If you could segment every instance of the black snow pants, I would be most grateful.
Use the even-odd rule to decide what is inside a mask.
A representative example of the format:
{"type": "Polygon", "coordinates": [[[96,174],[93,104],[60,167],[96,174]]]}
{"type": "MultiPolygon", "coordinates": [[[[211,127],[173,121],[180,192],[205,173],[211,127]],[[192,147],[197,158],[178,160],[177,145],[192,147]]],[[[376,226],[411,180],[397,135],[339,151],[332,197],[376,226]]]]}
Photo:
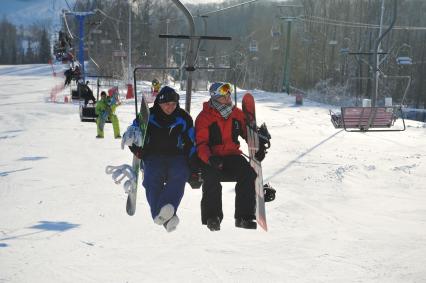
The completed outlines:
{"type": "Polygon", "coordinates": [[[220,181],[223,175],[230,177],[237,182],[235,188],[235,218],[255,219],[256,200],[255,197],[255,185],[256,173],[245,158],[240,155],[231,155],[227,156],[223,156],[223,169],[220,171],[204,163],[202,163],[201,169],[203,181],[202,189],[201,212],[202,224],[207,224],[207,219],[215,217],[219,217],[221,221],[223,219],[222,202],[222,187],[220,181]]]}

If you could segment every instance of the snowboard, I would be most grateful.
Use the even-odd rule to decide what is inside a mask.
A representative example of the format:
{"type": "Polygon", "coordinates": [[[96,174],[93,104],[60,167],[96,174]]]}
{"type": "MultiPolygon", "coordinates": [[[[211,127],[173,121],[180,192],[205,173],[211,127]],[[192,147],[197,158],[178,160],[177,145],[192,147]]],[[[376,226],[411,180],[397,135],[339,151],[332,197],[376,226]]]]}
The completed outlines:
{"type": "MultiPolygon", "coordinates": [[[[129,216],[134,215],[136,210],[136,204],[137,194],[139,179],[139,171],[141,175],[141,181],[143,178],[143,170],[140,170],[141,159],[133,155],[132,166],[133,171],[136,176],[135,184],[132,188],[128,193],[126,205],[126,211],[129,216]]],[[[135,102],[136,118],[138,122],[140,130],[142,137],[142,148],[144,143],[148,125],[149,117],[149,107],[143,95],[141,97],[140,111],[138,114],[137,103],[137,94],[135,94],[135,102]]]]}
{"type": "Polygon", "coordinates": [[[249,153],[250,164],[255,171],[257,175],[255,182],[256,198],[256,219],[258,224],[267,232],[266,212],[265,207],[264,191],[262,169],[261,162],[256,159],[255,154],[259,148],[259,143],[258,128],[256,122],[255,103],[254,98],[251,93],[247,93],[243,96],[242,103],[242,109],[245,115],[246,124],[247,132],[247,141],[249,153]]]}

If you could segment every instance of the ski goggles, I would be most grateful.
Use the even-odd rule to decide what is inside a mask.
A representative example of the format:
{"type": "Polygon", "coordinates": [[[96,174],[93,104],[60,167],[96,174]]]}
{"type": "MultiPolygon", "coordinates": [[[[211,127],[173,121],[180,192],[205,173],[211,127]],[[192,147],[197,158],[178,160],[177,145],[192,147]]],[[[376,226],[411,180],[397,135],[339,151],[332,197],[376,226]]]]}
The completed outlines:
{"type": "Polygon", "coordinates": [[[232,88],[230,84],[228,83],[224,83],[226,84],[223,84],[214,91],[214,96],[230,96],[232,92],[232,88]]]}

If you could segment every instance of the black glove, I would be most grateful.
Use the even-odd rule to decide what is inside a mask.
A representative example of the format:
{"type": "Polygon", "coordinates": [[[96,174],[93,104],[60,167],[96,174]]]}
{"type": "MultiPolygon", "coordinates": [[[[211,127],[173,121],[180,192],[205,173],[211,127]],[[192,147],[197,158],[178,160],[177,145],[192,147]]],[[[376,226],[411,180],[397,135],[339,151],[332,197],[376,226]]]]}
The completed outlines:
{"type": "Polygon", "coordinates": [[[266,149],[270,148],[271,145],[270,144],[271,135],[270,134],[265,123],[263,123],[259,129],[258,127],[258,130],[259,144],[263,144],[266,149]]]}
{"type": "Polygon", "coordinates": [[[255,153],[255,157],[259,162],[263,161],[267,152],[267,149],[269,149],[271,145],[270,142],[271,136],[267,128],[265,123],[264,122],[258,130],[259,146],[259,150],[255,153]]]}
{"type": "Polygon", "coordinates": [[[142,159],[143,155],[143,152],[142,147],[136,146],[135,144],[131,144],[133,145],[129,146],[130,151],[139,159],[142,159]]]}
{"type": "Polygon", "coordinates": [[[220,170],[224,169],[223,168],[223,159],[219,156],[214,156],[214,155],[209,158],[209,165],[214,168],[220,170]]]}

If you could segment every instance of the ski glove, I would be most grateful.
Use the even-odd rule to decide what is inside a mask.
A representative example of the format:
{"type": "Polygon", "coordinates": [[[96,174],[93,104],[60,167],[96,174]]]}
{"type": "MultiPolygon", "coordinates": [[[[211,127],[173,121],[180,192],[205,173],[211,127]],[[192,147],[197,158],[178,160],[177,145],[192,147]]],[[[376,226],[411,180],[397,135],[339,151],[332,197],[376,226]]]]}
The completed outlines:
{"type": "Polygon", "coordinates": [[[142,159],[143,155],[143,151],[142,147],[136,146],[135,144],[131,144],[133,145],[129,146],[130,151],[139,159],[142,159]]]}
{"type": "Polygon", "coordinates": [[[220,170],[224,169],[223,168],[223,159],[219,156],[212,155],[209,159],[209,165],[214,168],[220,170]]]}
{"type": "Polygon", "coordinates": [[[267,149],[269,149],[271,145],[270,142],[271,136],[267,128],[265,123],[264,122],[258,130],[259,144],[259,150],[255,153],[255,157],[259,162],[263,161],[267,152],[267,149]]]}
{"type": "Polygon", "coordinates": [[[142,134],[140,128],[136,126],[132,125],[128,127],[126,131],[123,135],[121,145],[121,147],[123,150],[125,145],[130,146],[134,144],[135,145],[139,147],[143,146],[142,145],[142,134]]]}
{"type": "Polygon", "coordinates": [[[265,149],[269,149],[271,145],[270,142],[271,136],[269,132],[265,123],[263,123],[258,129],[259,144],[261,144],[263,145],[265,149]]]}

